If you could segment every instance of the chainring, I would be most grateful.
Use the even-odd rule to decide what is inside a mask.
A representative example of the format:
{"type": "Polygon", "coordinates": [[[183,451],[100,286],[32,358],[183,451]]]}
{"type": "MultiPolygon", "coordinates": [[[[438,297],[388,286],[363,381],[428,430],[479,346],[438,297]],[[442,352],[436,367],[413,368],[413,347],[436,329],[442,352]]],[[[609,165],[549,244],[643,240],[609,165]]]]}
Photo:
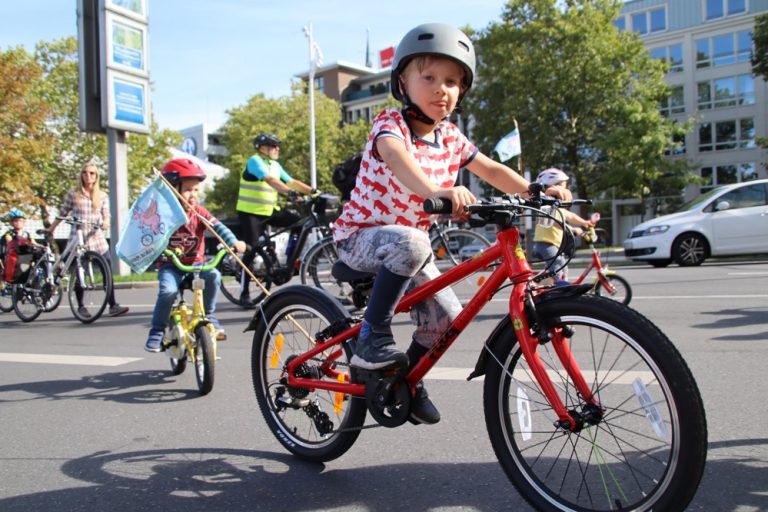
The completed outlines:
{"type": "Polygon", "coordinates": [[[366,385],[366,402],[368,410],[374,419],[381,425],[389,428],[393,428],[402,425],[408,419],[411,405],[411,396],[407,381],[401,373],[395,376],[382,378],[377,381],[369,381],[366,385]]]}

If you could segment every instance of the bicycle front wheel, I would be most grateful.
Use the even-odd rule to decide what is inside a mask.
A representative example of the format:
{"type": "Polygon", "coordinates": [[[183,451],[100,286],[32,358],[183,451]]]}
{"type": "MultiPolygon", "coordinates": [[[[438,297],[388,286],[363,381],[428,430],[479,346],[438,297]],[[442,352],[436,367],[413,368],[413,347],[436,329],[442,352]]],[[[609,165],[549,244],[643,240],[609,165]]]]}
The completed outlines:
{"type": "Polygon", "coordinates": [[[431,239],[431,244],[435,259],[435,263],[441,272],[453,267],[466,260],[485,249],[491,246],[491,242],[481,234],[470,230],[458,228],[452,228],[439,233],[431,239]]]}
{"type": "Polygon", "coordinates": [[[616,274],[604,277],[611,289],[606,286],[600,278],[595,288],[595,294],[606,297],[626,305],[631,301],[632,295],[632,290],[627,280],[616,274]]]}
{"type": "Polygon", "coordinates": [[[106,306],[112,290],[112,276],[107,262],[104,257],[93,251],[86,251],[81,257],[77,258],[70,269],[68,288],[68,296],[70,307],[76,319],[86,324],[93,322],[101,316],[106,306]]]}
{"type": "Polygon", "coordinates": [[[352,289],[350,284],[335,279],[331,273],[333,265],[338,261],[338,254],[336,246],[332,236],[327,236],[314,244],[307,251],[302,261],[300,272],[300,277],[302,284],[313,286],[323,289],[341,300],[350,300],[350,297],[352,289]]]}
{"type": "Polygon", "coordinates": [[[196,327],[194,332],[196,345],[195,348],[195,372],[198,388],[202,395],[208,394],[213,388],[214,383],[215,355],[214,343],[212,339],[211,333],[206,325],[201,324],[196,327]]]}
{"type": "Polygon", "coordinates": [[[251,308],[263,300],[272,284],[272,258],[260,247],[256,247],[256,256],[250,267],[251,272],[261,283],[263,288],[249,278],[247,292],[244,296],[242,292],[243,269],[231,255],[224,256],[218,267],[222,275],[220,290],[227,299],[234,304],[246,308],[251,308]],[[242,302],[241,296],[250,299],[242,302]]]}
{"type": "Polygon", "coordinates": [[[12,290],[12,296],[13,308],[18,318],[24,322],[30,322],[35,320],[43,311],[43,305],[40,299],[39,290],[34,288],[34,284],[27,283],[23,285],[19,284],[13,285],[12,290]]]}
{"type": "MultiPolygon", "coordinates": [[[[260,409],[270,430],[285,448],[302,459],[317,462],[325,462],[341,456],[353,445],[365,420],[366,410],[365,400],[334,392],[313,388],[293,388],[286,385],[286,363],[315,346],[314,335],[335,322],[347,319],[349,315],[338,302],[315,288],[295,286],[281,290],[278,295],[271,297],[261,311],[264,320],[257,323],[252,346],[251,365],[254,389],[260,409]]],[[[350,382],[353,377],[348,364],[350,355],[343,350],[338,359],[327,365],[328,369],[335,369],[337,376],[325,372],[321,354],[317,359],[304,363],[297,372],[302,376],[317,379],[350,382]]]]}
{"type": "Polygon", "coordinates": [[[584,422],[575,432],[555,426],[558,419],[538,385],[514,335],[510,333],[493,348],[498,360],[489,362],[484,385],[484,405],[488,432],[497,457],[510,480],[527,501],[539,510],[556,511],[651,510],[682,511],[693,498],[704,470],[707,442],[705,413],[697,386],[684,360],[669,339],[654,325],[638,313],[616,302],[592,295],[544,301],[537,310],[542,325],[550,332],[560,328],[573,331],[568,343],[574,358],[603,411],[598,412],[579,394],[555,354],[551,343],[540,345],[537,351],[561,399],[572,416],[584,422]]]}

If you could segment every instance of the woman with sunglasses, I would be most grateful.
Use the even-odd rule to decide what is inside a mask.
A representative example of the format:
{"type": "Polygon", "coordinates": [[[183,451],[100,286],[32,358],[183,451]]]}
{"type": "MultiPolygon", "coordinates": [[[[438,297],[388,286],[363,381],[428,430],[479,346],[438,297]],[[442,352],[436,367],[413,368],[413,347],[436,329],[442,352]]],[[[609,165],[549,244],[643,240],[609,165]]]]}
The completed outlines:
{"type": "MultiPolygon", "coordinates": [[[[109,229],[111,219],[110,215],[108,195],[99,186],[100,176],[98,168],[92,163],[85,163],[79,175],[77,185],[68,191],[59,211],[59,217],[65,217],[70,215],[78,220],[91,224],[85,228],[83,233],[85,242],[88,248],[104,256],[110,262],[109,246],[103,232],[109,229]]],[[[113,287],[109,299],[109,316],[118,316],[128,312],[129,308],[119,305],[115,300],[113,287]]],[[[52,234],[62,220],[56,219],[47,230],[52,234]]],[[[76,231],[72,229],[68,243],[75,243],[76,231]]],[[[88,315],[87,309],[82,308],[81,314],[88,315]]]]}

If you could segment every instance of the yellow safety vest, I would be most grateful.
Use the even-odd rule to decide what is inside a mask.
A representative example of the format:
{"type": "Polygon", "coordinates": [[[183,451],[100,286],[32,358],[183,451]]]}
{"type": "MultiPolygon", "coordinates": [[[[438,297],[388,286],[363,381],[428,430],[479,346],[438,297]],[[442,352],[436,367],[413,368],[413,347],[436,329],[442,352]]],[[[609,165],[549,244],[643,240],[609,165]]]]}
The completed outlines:
{"type": "MultiPolygon", "coordinates": [[[[275,208],[279,193],[264,180],[254,181],[249,181],[245,179],[246,169],[241,174],[238,199],[235,210],[256,215],[271,216],[275,208]]],[[[276,161],[265,159],[258,155],[256,155],[268,169],[268,175],[276,179],[280,179],[280,171],[276,161]]]]}

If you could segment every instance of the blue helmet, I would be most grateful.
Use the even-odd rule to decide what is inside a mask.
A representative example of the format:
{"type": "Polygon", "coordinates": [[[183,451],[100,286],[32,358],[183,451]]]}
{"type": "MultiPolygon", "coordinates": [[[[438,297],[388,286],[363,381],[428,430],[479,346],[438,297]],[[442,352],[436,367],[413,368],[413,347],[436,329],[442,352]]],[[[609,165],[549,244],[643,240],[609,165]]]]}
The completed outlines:
{"type": "Polygon", "coordinates": [[[11,220],[18,218],[24,218],[26,217],[24,213],[24,212],[17,208],[12,208],[8,213],[8,218],[11,220]]]}

